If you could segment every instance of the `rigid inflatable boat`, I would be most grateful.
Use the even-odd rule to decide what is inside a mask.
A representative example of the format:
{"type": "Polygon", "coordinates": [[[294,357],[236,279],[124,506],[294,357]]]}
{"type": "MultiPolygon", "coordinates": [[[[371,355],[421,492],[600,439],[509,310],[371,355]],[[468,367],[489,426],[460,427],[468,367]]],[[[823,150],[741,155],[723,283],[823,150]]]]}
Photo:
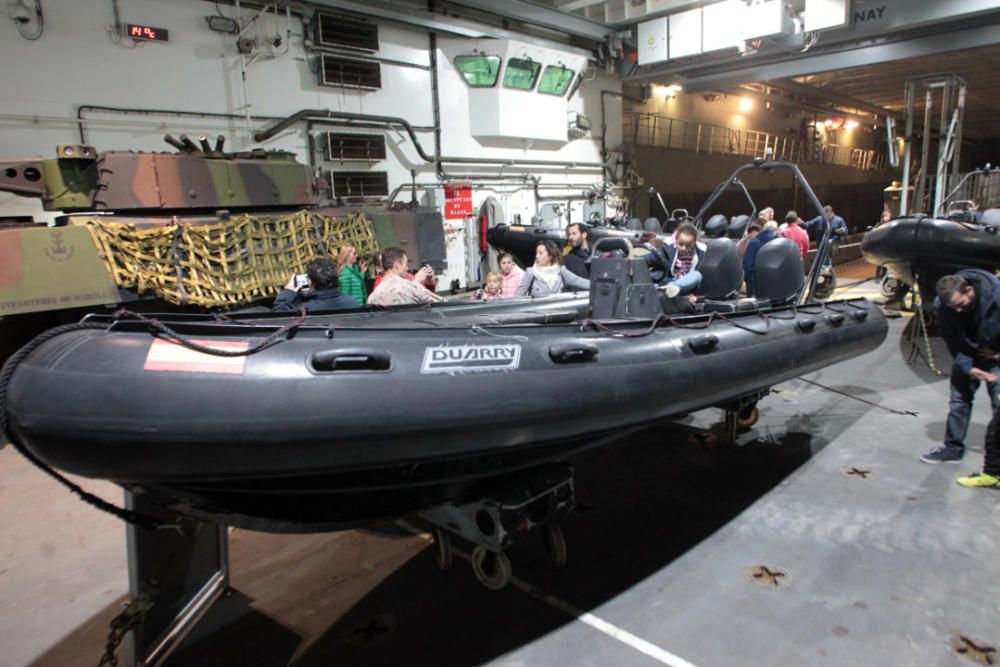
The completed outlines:
{"type": "Polygon", "coordinates": [[[586,320],[555,308],[547,315],[526,313],[521,323],[511,310],[502,324],[424,322],[424,310],[409,311],[409,326],[353,326],[335,316],[288,317],[222,321],[190,316],[181,321],[97,317],[50,333],[27,354],[13,357],[5,407],[11,441],[31,455],[60,471],[114,481],[178,514],[261,530],[328,530],[468,497],[478,481],[532,467],[613,438],[650,421],[759,396],[772,385],[871,350],[885,337],[886,324],[880,310],[862,299],[823,304],[648,319],[586,320]]]}
{"type": "Polygon", "coordinates": [[[926,304],[930,304],[935,293],[934,287],[938,278],[964,268],[978,268],[990,271],[1000,269],[1000,209],[988,209],[978,221],[942,219],[918,215],[889,220],[868,231],[861,240],[861,252],[868,263],[886,266],[894,276],[910,287],[918,281],[926,304]]]}
{"type": "Polygon", "coordinates": [[[9,359],[0,376],[0,427],[17,449],[44,469],[110,480],[174,513],[203,520],[268,531],[331,530],[480,497],[482,487],[620,437],[641,425],[716,405],[733,413],[750,409],[776,384],[869,351],[882,342],[888,329],[882,311],[863,299],[812,304],[816,265],[806,278],[797,246],[785,238],[762,246],[756,260],[757,298],[736,299],[742,275],[739,255],[731,238],[711,239],[702,262],[702,294],[694,307],[685,296],[669,299],[652,284],[646,261],[604,252],[599,246],[626,242],[606,240],[593,244],[590,293],[479,303],[459,302],[324,314],[249,313],[229,316],[120,314],[97,316],[44,333],[9,359]]]}

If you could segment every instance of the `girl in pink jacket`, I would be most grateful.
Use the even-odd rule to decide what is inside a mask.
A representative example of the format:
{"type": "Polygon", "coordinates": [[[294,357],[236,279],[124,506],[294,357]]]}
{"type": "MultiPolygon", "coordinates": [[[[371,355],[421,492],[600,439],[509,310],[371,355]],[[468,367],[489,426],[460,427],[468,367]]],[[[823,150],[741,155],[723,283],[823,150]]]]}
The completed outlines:
{"type": "Polygon", "coordinates": [[[517,290],[520,285],[524,271],[515,264],[511,253],[502,253],[499,257],[499,263],[501,279],[501,293],[502,297],[512,297],[516,295],[517,290]]]}

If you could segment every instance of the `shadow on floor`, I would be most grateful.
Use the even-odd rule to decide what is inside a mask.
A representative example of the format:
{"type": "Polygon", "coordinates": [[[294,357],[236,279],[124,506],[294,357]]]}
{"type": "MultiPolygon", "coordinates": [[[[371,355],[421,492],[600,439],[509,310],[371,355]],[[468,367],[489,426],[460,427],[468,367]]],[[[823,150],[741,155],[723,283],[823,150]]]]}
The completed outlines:
{"type": "MultiPolygon", "coordinates": [[[[516,577],[585,611],[596,608],[662,568],[726,524],[811,457],[823,445],[806,432],[772,430],[765,436],[745,435],[737,447],[723,446],[702,430],[666,421],[628,436],[626,441],[586,452],[574,459],[578,508],[561,522],[570,551],[566,568],[555,572],[545,565],[540,538],[534,534],[508,551],[516,577]]],[[[170,659],[167,665],[303,665],[392,665],[399,664],[470,665],[488,662],[534,641],[570,622],[572,618],[511,586],[500,592],[490,592],[478,584],[467,562],[458,559],[450,572],[439,572],[429,549],[423,549],[362,595],[338,618],[333,616],[320,634],[291,641],[288,631],[256,612],[249,599],[237,594],[212,609],[193,636],[170,659]]],[[[397,539],[404,535],[398,527],[380,525],[367,532],[397,539]]],[[[468,552],[469,544],[455,545],[468,552]]]]}

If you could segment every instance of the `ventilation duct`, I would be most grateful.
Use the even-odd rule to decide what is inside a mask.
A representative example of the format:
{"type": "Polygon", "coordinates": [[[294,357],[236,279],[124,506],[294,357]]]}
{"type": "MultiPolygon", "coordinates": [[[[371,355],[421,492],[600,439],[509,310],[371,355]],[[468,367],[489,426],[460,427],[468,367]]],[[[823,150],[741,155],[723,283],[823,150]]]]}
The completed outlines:
{"type": "Polygon", "coordinates": [[[378,135],[335,133],[325,133],[326,159],[333,161],[337,160],[346,161],[354,160],[371,162],[386,159],[386,146],[384,136],[378,135]]]}
{"type": "Polygon", "coordinates": [[[318,12],[316,16],[314,41],[317,46],[331,48],[340,48],[371,52],[379,51],[378,26],[360,17],[324,12],[318,12]]]}
{"type": "Polygon", "coordinates": [[[358,198],[381,197],[387,196],[389,191],[388,184],[388,172],[358,172],[330,171],[330,178],[334,197],[345,198],[358,198]]]}
{"type": "Polygon", "coordinates": [[[370,89],[381,89],[381,73],[379,63],[339,57],[326,54],[320,54],[319,83],[325,86],[370,89]]]}

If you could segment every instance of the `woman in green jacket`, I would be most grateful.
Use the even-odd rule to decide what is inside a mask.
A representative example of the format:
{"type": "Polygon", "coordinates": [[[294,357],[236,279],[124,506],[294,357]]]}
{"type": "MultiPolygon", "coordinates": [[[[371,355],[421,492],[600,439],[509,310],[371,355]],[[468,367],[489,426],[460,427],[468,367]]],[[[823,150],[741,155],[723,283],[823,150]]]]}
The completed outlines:
{"type": "Polygon", "coordinates": [[[358,262],[358,253],[354,247],[348,245],[340,248],[338,258],[338,267],[341,292],[357,299],[360,304],[365,305],[367,298],[367,293],[364,275],[367,268],[367,262],[358,262]]]}

